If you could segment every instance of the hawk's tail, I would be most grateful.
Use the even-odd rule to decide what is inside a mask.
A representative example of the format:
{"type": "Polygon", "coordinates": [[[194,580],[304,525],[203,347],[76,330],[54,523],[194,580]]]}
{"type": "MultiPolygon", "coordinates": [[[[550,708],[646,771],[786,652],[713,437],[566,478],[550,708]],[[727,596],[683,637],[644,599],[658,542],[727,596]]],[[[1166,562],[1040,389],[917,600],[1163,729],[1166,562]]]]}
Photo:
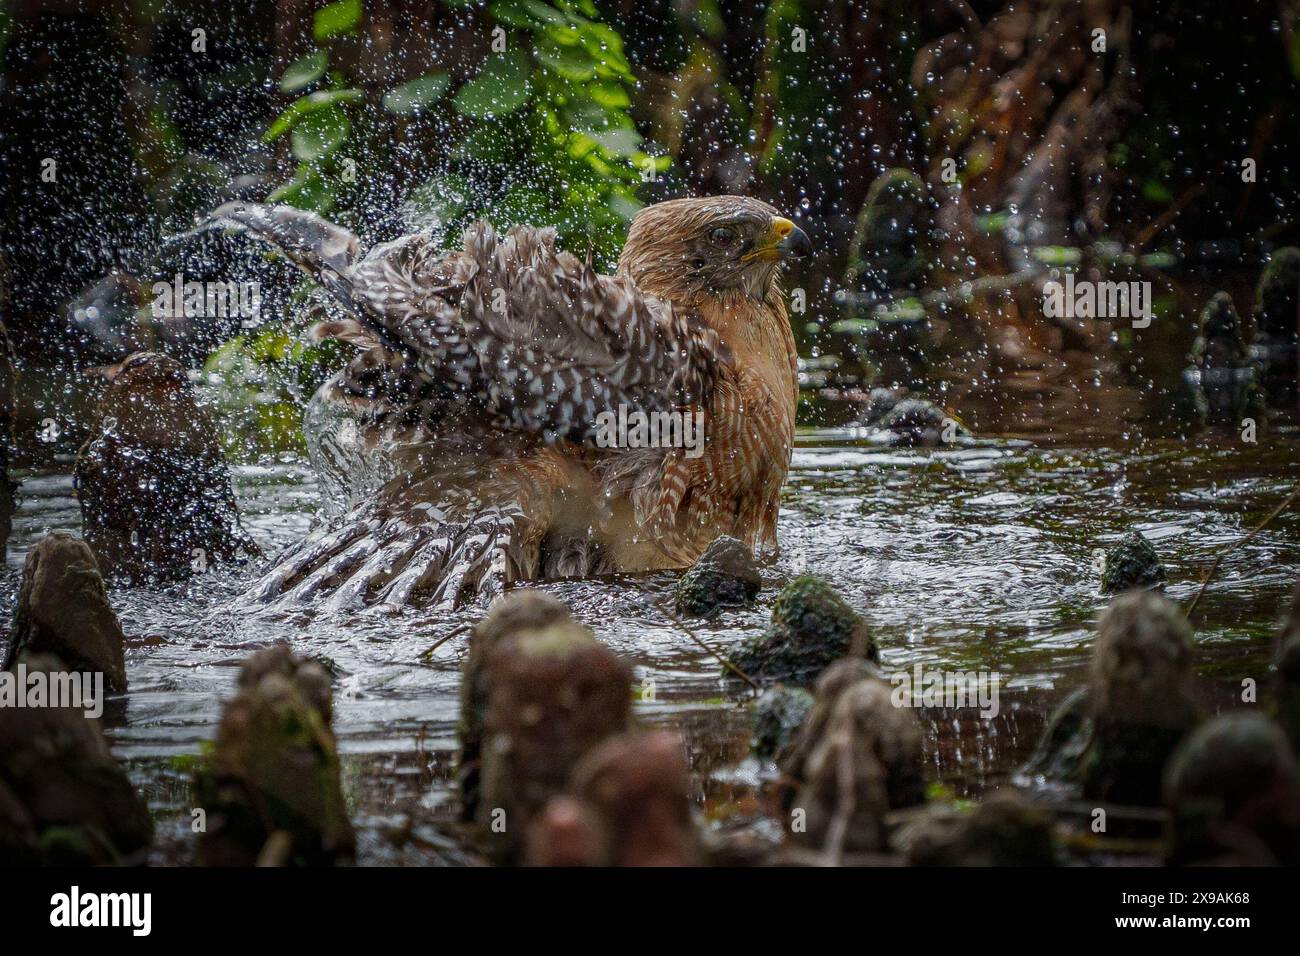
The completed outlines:
{"type": "Polygon", "coordinates": [[[466,516],[452,516],[432,507],[409,515],[386,519],[362,508],[332,526],[312,534],[286,552],[248,594],[248,602],[277,608],[313,606],[336,612],[372,607],[395,609],[408,605],[447,610],[479,600],[491,600],[512,582],[536,577],[536,549],[520,545],[520,510],[508,504],[483,508],[466,516]]]}

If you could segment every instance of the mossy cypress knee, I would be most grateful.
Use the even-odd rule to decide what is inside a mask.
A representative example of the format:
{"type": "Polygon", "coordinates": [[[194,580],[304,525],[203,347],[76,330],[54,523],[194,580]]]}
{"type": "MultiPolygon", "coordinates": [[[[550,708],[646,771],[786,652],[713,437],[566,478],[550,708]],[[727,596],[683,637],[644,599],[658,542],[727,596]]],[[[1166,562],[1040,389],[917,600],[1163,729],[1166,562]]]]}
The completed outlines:
{"type": "Polygon", "coordinates": [[[457,776],[463,820],[473,820],[478,807],[484,729],[488,704],[491,694],[491,675],[487,667],[489,657],[501,641],[523,633],[573,621],[569,609],[559,600],[544,592],[533,589],[517,589],[500,598],[491,605],[486,616],[473,627],[460,688],[460,706],[458,732],[460,743],[457,776]]]}
{"type": "Polygon", "coordinates": [[[761,587],[761,579],[750,548],[736,538],[723,535],[709,545],[694,566],[682,575],[674,589],[674,602],[679,613],[701,616],[708,616],[723,608],[745,606],[753,602],[761,587]]]}
{"type": "Polygon", "coordinates": [[[241,526],[227,468],[213,427],[197,401],[184,369],[174,358],[142,351],[107,370],[110,382],[95,410],[90,437],[78,452],[75,475],[85,534],[106,576],[134,581],[183,578],[212,564],[259,552],[241,526]]]}
{"type": "Polygon", "coordinates": [[[1108,594],[1137,589],[1152,589],[1163,585],[1167,579],[1167,574],[1154,547],[1138,530],[1125,536],[1121,543],[1106,552],[1102,576],[1101,591],[1108,594]]]}
{"type": "Polygon", "coordinates": [[[1119,803],[1159,805],[1162,769],[1172,750],[1198,719],[1193,686],[1191,629],[1181,608],[1163,596],[1152,592],[1130,592],[1115,598],[1100,618],[1090,669],[1089,705],[1094,737],[1081,763],[1084,796],[1119,803]]]}
{"type": "Polygon", "coordinates": [[[71,671],[103,674],[106,689],[112,693],[126,693],[127,685],[124,658],[124,635],[109,601],[95,555],[85,542],[65,533],[53,532],[31,549],[25,562],[9,649],[3,668],[10,669],[26,654],[52,654],[71,671]]]}
{"type": "Polygon", "coordinates": [[[1291,343],[1295,343],[1299,330],[1300,317],[1300,247],[1283,247],[1272,254],[1261,273],[1257,288],[1258,327],[1261,334],[1291,343]]]}
{"type": "Polygon", "coordinates": [[[1247,363],[1249,356],[1242,329],[1242,324],[1230,295],[1225,292],[1217,292],[1203,307],[1198,319],[1198,334],[1193,344],[1191,358],[1197,368],[1204,370],[1242,367],[1247,363]]]}
{"type": "Polygon", "coordinates": [[[814,697],[809,691],[798,687],[775,686],[764,691],[752,704],[751,715],[753,730],[753,748],[756,755],[763,758],[772,758],[793,740],[811,712],[814,704],[814,697]]]}
{"type": "Polygon", "coordinates": [[[595,745],[626,728],[631,708],[631,669],[585,627],[536,598],[524,598],[529,604],[511,601],[492,618],[482,664],[478,694],[485,692],[474,819],[490,853],[501,862],[515,862],[532,818],[567,784],[572,767],[595,745]]]}
{"type": "Polygon", "coordinates": [[[690,812],[689,777],[681,739],[672,733],[634,731],[611,737],[590,750],[573,769],[567,795],[552,799],[544,812],[531,821],[529,837],[529,862],[540,864],[562,862],[606,866],[691,866],[699,862],[699,850],[690,812]],[[582,835],[578,841],[571,839],[576,832],[582,835]]]}
{"type": "Polygon", "coordinates": [[[1060,862],[1060,852],[1055,839],[1052,813],[1014,793],[998,792],[986,798],[968,813],[946,815],[918,822],[907,836],[906,855],[910,866],[1004,867],[1009,866],[1054,866],[1060,862]]]}
{"type": "MultiPolygon", "coordinates": [[[[0,862],[39,862],[52,865],[105,865],[142,862],[154,830],[145,804],[110,751],[97,720],[85,716],[82,710],[64,707],[5,708],[0,717],[0,832],[0,862]]],[[[33,654],[23,658],[29,672],[57,673],[65,668],[61,661],[49,655],[33,654]]]]}
{"type": "Polygon", "coordinates": [[[251,865],[270,852],[276,865],[319,866],[351,863],[355,855],[355,837],[342,791],[336,741],[330,723],[332,710],[328,676],[318,663],[295,655],[284,644],[252,654],[241,669],[238,693],[225,705],[213,752],[195,774],[195,803],[206,812],[206,830],[200,838],[199,857],[205,865],[251,865]]]}
{"type": "Polygon", "coordinates": [[[793,579],[782,590],[774,603],[770,625],[761,634],[747,640],[730,656],[734,664],[753,678],[799,684],[810,683],[833,662],[845,656],[852,655],[876,661],[878,652],[865,621],[828,582],[816,576],[805,575],[793,579]]]}
{"type": "Polygon", "coordinates": [[[1168,859],[1174,864],[1274,865],[1300,863],[1300,771],[1281,728],[1260,713],[1240,712],[1221,715],[1196,728],[1171,757],[1164,783],[1164,800],[1173,817],[1168,859]]]}
{"type": "Polygon", "coordinates": [[[844,826],[837,833],[838,846],[832,849],[846,853],[882,851],[887,843],[884,815],[889,811],[918,805],[924,801],[922,733],[912,709],[894,706],[890,685],[869,673],[865,662],[850,659],[838,662],[818,679],[814,709],[795,739],[780,755],[779,763],[786,781],[779,801],[789,826],[789,837],[796,845],[824,850],[834,820],[842,818],[844,826]],[[845,806],[846,783],[842,770],[851,767],[852,806],[845,806]]]}

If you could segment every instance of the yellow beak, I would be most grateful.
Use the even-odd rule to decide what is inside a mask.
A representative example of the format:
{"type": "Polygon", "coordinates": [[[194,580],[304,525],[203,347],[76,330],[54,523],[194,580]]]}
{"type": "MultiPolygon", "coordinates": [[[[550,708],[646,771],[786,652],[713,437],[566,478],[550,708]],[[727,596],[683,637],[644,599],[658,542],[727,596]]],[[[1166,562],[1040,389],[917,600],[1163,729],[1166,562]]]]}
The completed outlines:
{"type": "Polygon", "coordinates": [[[797,227],[791,220],[781,217],[775,217],[771,226],[771,233],[774,238],[775,242],[783,241],[793,233],[797,227]]]}
{"type": "Polygon", "coordinates": [[[793,257],[804,257],[812,254],[811,242],[805,232],[787,218],[775,217],[772,221],[768,235],[753,250],[742,257],[745,262],[759,258],[772,260],[793,257]]]}
{"type": "Polygon", "coordinates": [[[771,229],[766,239],[744,259],[787,259],[792,258],[801,259],[813,254],[813,245],[806,233],[784,217],[778,216],[772,222],[771,229]]]}

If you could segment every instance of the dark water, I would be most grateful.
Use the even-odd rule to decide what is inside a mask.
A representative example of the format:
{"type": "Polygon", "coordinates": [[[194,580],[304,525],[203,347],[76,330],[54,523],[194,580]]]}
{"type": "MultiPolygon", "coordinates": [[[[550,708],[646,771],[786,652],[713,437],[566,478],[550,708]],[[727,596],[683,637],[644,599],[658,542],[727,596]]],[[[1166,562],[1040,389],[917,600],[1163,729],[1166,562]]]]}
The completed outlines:
{"type": "MultiPolygon", "coordinates": [[[[1252,445],[1235,430],[1207,430],[1190,424],[1182,395],[1103,384],[1091,369],[1077,366],[963,390],[957,406],[981,438],[966,448],[894,450],[860,428],[801,429],[779,523],[783,551],[755,610],[730,613],[695,633],[722,653],[764,623],[782,580],[803,569],[827,576],[870,619],[887,670],[925,666],[1001,673],[1000,714],[988,721],[969,711],[920,710],[932,778],[961,796],[1005,784],[1031,749],[1052,706],[1082,679],[1101,598],[1094,554],[1137,528],[1153,542],[1169,567],[1169,596],[1186,604],[1212,560],[1252,528],[1300,482],[1300,431],[1292,413],[1277,413],[1252,445]]],[[[189,857],[188,763],[211,738],[240,661],[256,648],[280,639],[338,665],[335,718],[363,862],[459,862],[450,785],[464,634],[430,647],[482,613],[269,617],[233,611],[230,603],[257,571],[219,570],[182,585],[112,591],[128,639],[127,664],[131,688],[124,721],[110,730],[113,746],[148,796],[160,826],[159,861],[183,861],[189,857]]],[[[683,732],[701,814],[712,825],[762,825],[759,785],[773,770],[749,756],[748,690],[721,679],[718,665],[663,612],[674,574],[642,578],[545,584],[633,664],[645,697],[635,705],[639,720],[683,732]]],[[[1300,571],[1300,515],[1292,509],[1226,559],[1195,614],[1200,680],[1207,712],[1234,705],[1243,678],[1266,679],[1275,620],[1300,571]]],[[[305,462],[286,456],[234,471],[248,529],[271,552],[305,534],[320,510],[316,482],[305,462]]],[[[81,530],[66,459],[20,474],[22,500],[0,593],[11,610],[26,549],[50,530],[81,530]]],[[[821,409],[821,420],[844,418],[843,409],[821,409]]]]}

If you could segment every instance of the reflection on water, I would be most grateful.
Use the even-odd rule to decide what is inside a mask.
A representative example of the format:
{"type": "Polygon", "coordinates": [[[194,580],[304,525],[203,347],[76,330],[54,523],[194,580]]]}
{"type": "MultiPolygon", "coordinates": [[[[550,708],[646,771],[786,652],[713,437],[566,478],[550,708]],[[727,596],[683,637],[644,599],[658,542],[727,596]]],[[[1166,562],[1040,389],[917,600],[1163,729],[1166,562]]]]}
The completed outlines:
{"type": "MultiPolygon", "coordinates": [[[[870,619],[887,669],[927,666],[1003,674],[1000,714],[987,722],[970,711],[921,710],[932,777],[965,795],[1004,781],[1031,749],[1053,704],[1083,678],[1094,616],[1103,605],[1093,554],[1137,527],[1156,545],[1170,570],[1169,596],[1186,603],[1215,555],[1259,522],[1300,479],[1300,431],[1283,415],[1252,446],[1231,431],[1178,434],[1164,411],[1146,410],[1153,428],[1132,432],[1122,389],[1090,397],[1078,382],[1063,388],[1038,379],[1043,410],[1034,414],[1029,380],[1011,387],[1022,413],[1016,422],[967,394],[963,413],[985,438],[960,449],[900,450],[884,447],[853,427],[800,431],[780,524],[783,556],[771,569],[759,608],[729,613],[696,633],[721,652],[764,623],[780,581],[804,568],[831,579],[870,619]],[[1050,443],[1036,426],[1054,421],[1050,443]]],[[[422,862],[460,860],[443,827],[456,816],[449,800],[463,635],[425,653],[443,636],[478,616],[475,610],[434,617],[417,613],[259,617],[230,611],[230,602],[257,572],[250,568],[215,572],[184,584],[112,591],[128,640],[127,663],[132,688],[124,722],[110,730],[115,749],[147,792],[160,824],[164,859],[184,859],[189,816],[186,762],[214,733],[222,699],[231,693],[238,663],[254,649],[282,638],[337,665],[336,725],[344,758],[344,782],[361,830],[361,862],[412,860],[393,849],[387,834],[399,829],[423,850],[422,862]]],[[[635,705],[642,722],[679,729],[687,740],[701,812],[718,823],[760,812],[755,790],[771,769],[748,756],[747,690],[720,679],[718,666],[662,612],[674,574],[545,585],[636,666],[638,683],[653,678],[655,697],[635,705]]],[[[1231,705],[1244,677],[1266,679],[1274,620],[1300,572],[1300,515],[1292,512],[1228,557],[1196,613],[1199,671],[1207,711],[1231,705]]],[[[307,532],[319,509],[316,481],[304,461],[288,460],[235,469],[237,491],[250,529],[270,553],[307,532]]],[[[0,594],[10,614],[26,549],[50,530],[80,531],[67,460],[21,477],[23,497],[0,594]]]]}

